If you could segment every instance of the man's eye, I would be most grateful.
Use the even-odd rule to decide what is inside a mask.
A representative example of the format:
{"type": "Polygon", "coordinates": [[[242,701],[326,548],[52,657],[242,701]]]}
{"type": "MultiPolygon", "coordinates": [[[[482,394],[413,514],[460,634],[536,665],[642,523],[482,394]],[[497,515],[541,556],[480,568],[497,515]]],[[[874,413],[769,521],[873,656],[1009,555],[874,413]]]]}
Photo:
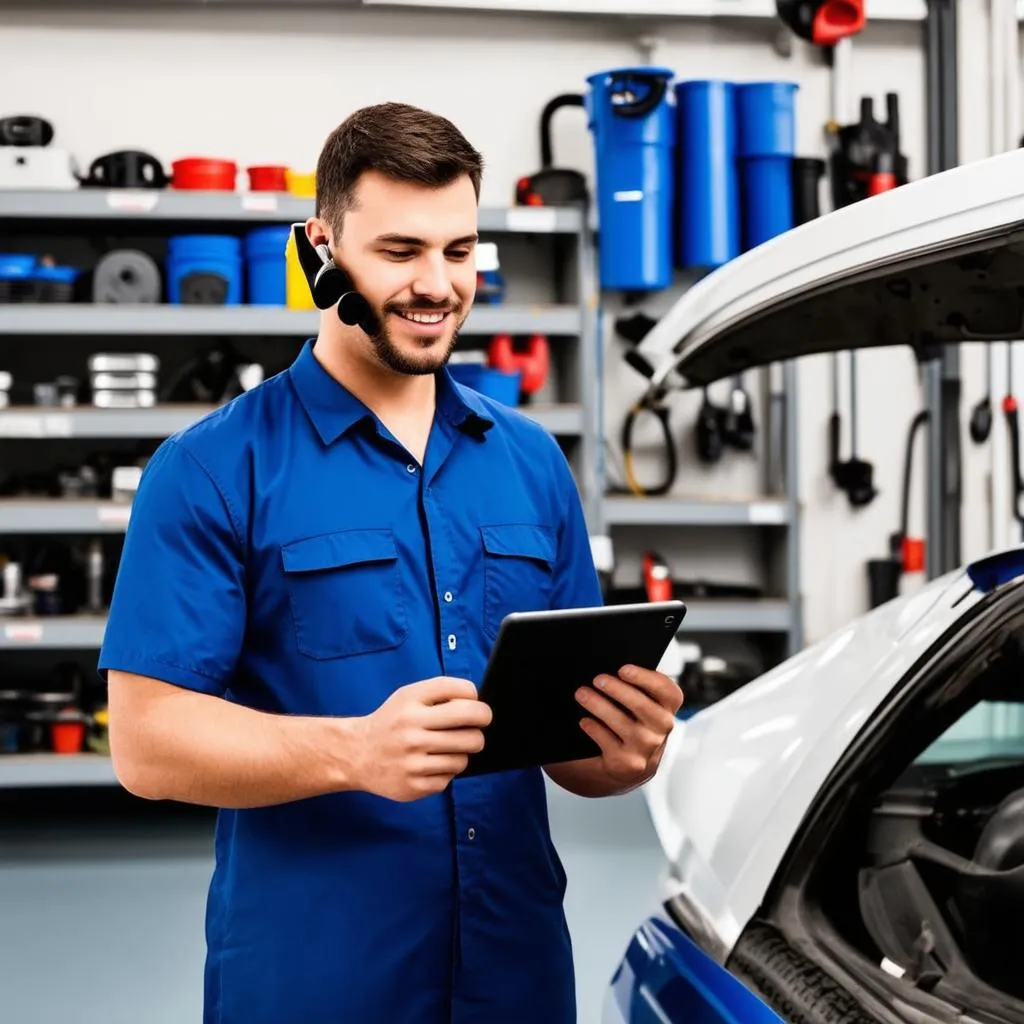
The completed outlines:
{"type": "Polygon", "coordinates": [[[464,260],[470,255],[469,250],[450,250],[448,254],[450,258],[458,260],[464,260]]]}
{"type": "Polygon", "coordinates": [[[388,256],[398,259],[406,259],[415,254],[410,250],[401,250],[389,249],[385,250],[388,256]]]}

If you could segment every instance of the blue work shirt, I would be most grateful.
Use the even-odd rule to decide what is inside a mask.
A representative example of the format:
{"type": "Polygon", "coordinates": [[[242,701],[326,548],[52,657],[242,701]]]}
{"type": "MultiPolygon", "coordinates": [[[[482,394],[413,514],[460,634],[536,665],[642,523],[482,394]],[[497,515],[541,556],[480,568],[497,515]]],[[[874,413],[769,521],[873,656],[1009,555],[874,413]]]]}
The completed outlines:
{"type": "MultiPolygon", "coordinates": [[[[144,470],[128,529],[98,666],[155,678],[272,713],[366,716],[402,685],[444,674],[479,682],[501,620],[508,612],[601,604],[601,595],[575,481],[556,440],[526,416],[457,384],[446,369],[437,374],[437,409],[422,468],[369,410],[321,368],[308,341],[291,367],[163,442],[144,470]]],[[[355,791],[262,808],[218,811],[216,863],[208,898],[204,1021],[213,1024],[575,1024],[574,972],[563,906],[566,877],[550,838],[543,773],[537,769],[455,780],[445,793],[402,804],[355,791]]]]}

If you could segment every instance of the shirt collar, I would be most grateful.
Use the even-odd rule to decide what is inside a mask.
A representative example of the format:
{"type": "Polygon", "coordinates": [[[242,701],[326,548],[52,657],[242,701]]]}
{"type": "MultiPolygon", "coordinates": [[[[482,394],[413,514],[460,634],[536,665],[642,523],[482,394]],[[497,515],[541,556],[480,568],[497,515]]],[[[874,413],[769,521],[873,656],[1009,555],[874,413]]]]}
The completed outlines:
{"type": "MultiPolygon", "coordinates": [[[[376,418],[368,407],[328,373],[313,353],[314,339],[308,339],[288,371],[300,400],[324,443],[331,444],[359,422],[369,419],[376,422],[376,418]]],[[[448,422],[465,432],[481,436],[494,425],[494,420],[479,395],[455,381],[446,366],[437,375],[437,409],[448,422]]]]}

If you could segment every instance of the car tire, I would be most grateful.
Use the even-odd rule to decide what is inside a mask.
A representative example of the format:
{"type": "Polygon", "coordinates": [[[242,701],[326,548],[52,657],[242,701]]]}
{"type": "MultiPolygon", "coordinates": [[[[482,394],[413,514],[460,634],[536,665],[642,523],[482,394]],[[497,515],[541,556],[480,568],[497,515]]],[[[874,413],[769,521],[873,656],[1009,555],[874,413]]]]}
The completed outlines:
{"type": "Polygon", "coordinates": [[[756,923],[748,928],[739,940],[728,965],[730,971],[769,1004],[774,1011],[790,1024],[884,1024],[875,1017],[865,1012],[846,991],[793,947],[772,927],[756,923]]]}

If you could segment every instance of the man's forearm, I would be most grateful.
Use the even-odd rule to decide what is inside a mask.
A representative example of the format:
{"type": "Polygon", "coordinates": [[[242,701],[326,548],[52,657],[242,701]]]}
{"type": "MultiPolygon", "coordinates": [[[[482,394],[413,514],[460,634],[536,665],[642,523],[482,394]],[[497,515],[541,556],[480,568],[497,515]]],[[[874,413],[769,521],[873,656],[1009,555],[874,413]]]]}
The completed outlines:
{"type": "Polygon", "coordinates": [[[554,782],[569,792],[582,797],[595,798],[625,794],[642,786],[652,775],[630,782],[624,782],[610,776],[604,767],[600,757],[545,766],[545,771],[554,782]]]}
{"type": "Polygon", "coordinates": [[[353,788],[352,743],[353,721],[347,720],[270,714],[237,705],[213,696],[166,688],[163,684],[141,677],[122,677],[118,688],[111,686],[111,752],[117,776],[125,787],[140,797],[228,808],[266,806],[353,788]]]}

